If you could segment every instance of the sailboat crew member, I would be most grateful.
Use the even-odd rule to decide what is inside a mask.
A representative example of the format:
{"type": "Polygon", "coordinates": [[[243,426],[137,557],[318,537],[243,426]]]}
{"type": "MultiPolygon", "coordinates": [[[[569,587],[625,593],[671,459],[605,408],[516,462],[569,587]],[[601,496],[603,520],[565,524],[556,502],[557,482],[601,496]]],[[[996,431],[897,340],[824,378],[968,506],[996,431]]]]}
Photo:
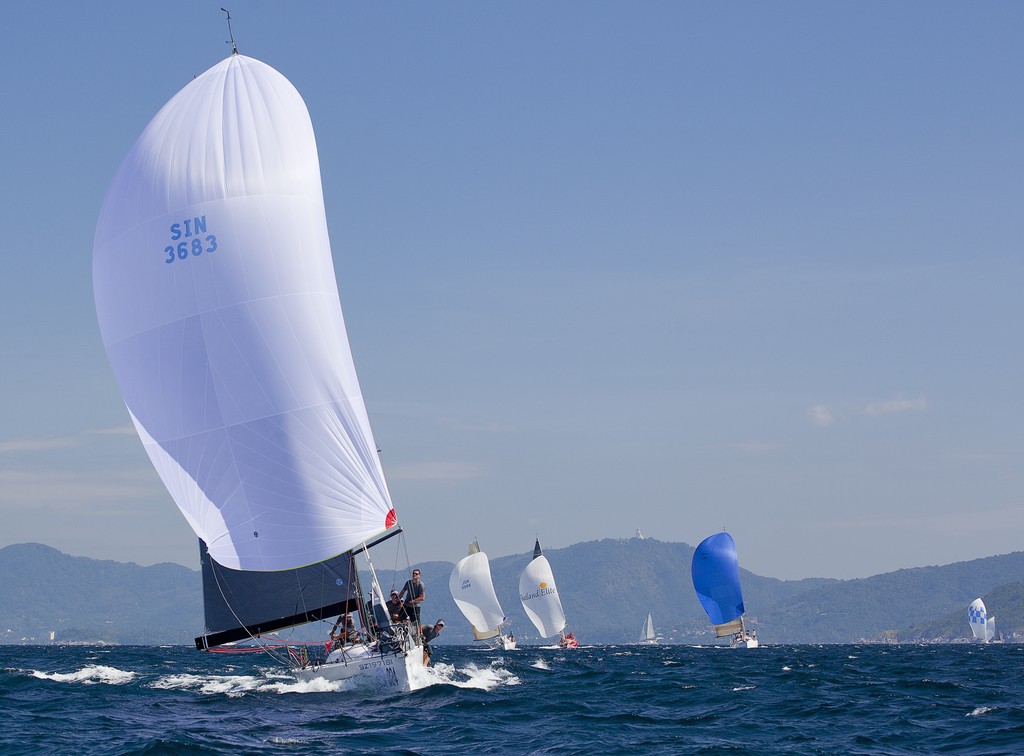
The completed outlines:
{"type": "Polygon", "coordinates": [[[361,639],[355,625],[354,620],[351,614],[347,613],[339,616],[330,633],[330,638],[334,643],[334,647],[359,642],[361,639]],[[338,629],[344,622],[344,629],[339,634],[338,629]]]}
{"type": "Polygon", "coordinates": [[[423,640],[423,662],[424,666],[429,666],[432,651],[429,643],[439,635],[445,625],[444,619],[438,619],[434,626],[421,628],[421,633],[423,640]]]}
{"type": "Polygon", "coordinates": [[[410,619],[414,620],[418,626],[420,623],[420,615],[421,605],[425,598],[425,587],[420,578],[420,570],[414,569],[410,580],[407,580],[400,593],[400,599],[404,600],[405,609],[410,619]]]}
{"type": "Polygon", "coordinates": [[[400,623],[408,620],[408,615],[397,591],[392,590],[386,606],[390,621],[393,623],[400,623]]]}

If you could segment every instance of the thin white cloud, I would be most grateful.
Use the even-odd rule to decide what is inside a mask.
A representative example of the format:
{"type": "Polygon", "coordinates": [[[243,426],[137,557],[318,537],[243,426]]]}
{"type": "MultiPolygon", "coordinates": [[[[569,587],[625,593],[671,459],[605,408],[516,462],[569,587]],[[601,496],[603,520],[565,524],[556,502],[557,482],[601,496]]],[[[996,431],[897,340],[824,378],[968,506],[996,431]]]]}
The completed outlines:
{"type": "Polygon", "coordinates": [[[811,525],[814,529],[831,531],[842,530],[878,532],[903,529],[918,533],[953,535],[998,531],[1002,529],[1019,529],[1024,526],[1024,509],[1016,505],[985,510],[972,509],[963,511],[915,515],[889,515],[819,522],[811,525]]]}
{"type": "Polygon", "coordinates": [[[49,437],[26,437],[0,440],[0,455],[7,454],[20,454],[36,452],[43,452],[76,447],[88,443],[94,443],[97,437],[118,438],[128,435],[136,435],[133,425],[124,425],[90,429],[78,433],[49,437]]]}
{"type": "Polygon", "coordinates": [[[442,418],[441,423],[448,429],[459,431],[487,432],[492,433],[505,433],[517,430],[514,426],[507,424],[501,424],[493,421],[489,422],[473,423],[448,417],[450,418],[442,418]]]}
{"type": "Polygon", "coordinates": [[[726,444],[720,444],[709,447],[710,450],[717,451],[734,451],[752,454],[760,454],[776,452],[785,448],[784,444],[758,441],[748,441],[726,444]]]}
{"type": "Polygon", "coordinates": [[[864,414],[871,415],[876,415],[915,411],[922,411],[927,409],[927,402],[926,397],[922,396],[916,399],[905,399],[901,397],[892,400],[870,403],[864,406],[863,410],[864,414]]]}
{"type": "Polygon", "coordinates": [[[874,402],[856,406],[844,405],[840,407],[831,407],[823,404],[815,405],[808,410],[808,416],[811,422],[822,427],[827,427],[844,418],[848,415],[876,416],[896,413],[925,411],[928,407],[927,399],[923,395],[915,399],[906,399],[900,396],[894,399],[874,402]]]}
{"type": "Polygon", "coordinates": [[[835,421],[835,417],[832,411],[824,405],[815,405],[808,410],[808,415],[813,423],[822,427],[826,427],[830,425],[835,421]]]}
{"type": "Polygon", "coordinates": [[[7,454],[26,453],[67,448],[79,445],[83,442],[79,437],[71,436],[63,437],[41,438],[17,438],[0,441],[0,454],[7,454]]]}
{"type": "Polygon", "coordinates": [[[118,436],[135,436],[137,432],[133,424],[130,423],[117,426],[113,426],[85,431],[83,435],[118,436]]]}
{"type": "Polygon", "coordinates": [[[422,462],[405,465],[388,466],[388,478],[396,480],[460,480],[482,477],[486,474],[482,469],[470,464],[458,462],[422,462]]]}
{"type": "Polygon", "coordinates": [[[36,509],[41,506],[76,509],[84,502],[109,502],[113,500],[135,500],[162,494],[163,488],[155,473],[150,470],[132,470],[116,472],[98,471],[87,473],[78,473],[47,471],[0,470],[0,507],[7,509],[36,509]]]}

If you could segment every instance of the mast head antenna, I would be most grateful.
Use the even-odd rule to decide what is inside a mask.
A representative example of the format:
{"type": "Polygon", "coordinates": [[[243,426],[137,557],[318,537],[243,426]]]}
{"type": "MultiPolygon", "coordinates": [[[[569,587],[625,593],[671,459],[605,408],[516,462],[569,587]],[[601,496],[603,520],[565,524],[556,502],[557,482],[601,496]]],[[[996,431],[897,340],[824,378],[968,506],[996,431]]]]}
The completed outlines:
{"type": "Polygon", "coordinates": [[[221,10],[226,13],[227,18],[227,22],[229,33],[230,43],[232,47],[232,54],[237,56],[238,52],[237,47],[233,38],[233,34],[231,28],[231,19],[230,12],[228,9],[221,7],[221,10]]]}

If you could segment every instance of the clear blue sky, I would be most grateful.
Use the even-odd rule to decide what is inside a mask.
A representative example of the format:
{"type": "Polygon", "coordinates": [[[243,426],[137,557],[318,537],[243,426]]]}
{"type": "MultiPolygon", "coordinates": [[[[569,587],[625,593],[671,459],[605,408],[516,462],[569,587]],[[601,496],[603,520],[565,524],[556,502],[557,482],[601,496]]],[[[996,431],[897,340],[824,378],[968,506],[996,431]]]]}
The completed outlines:
{"type": "MultiPolygon", "coordinates": [[[[474,536],[492,556],[529,551],[536,535],[549,547],[634,533],[692,544],[725,526],[736,537],[742,565],[764,575],[853,577],[1020,550],[1024,544],[1024,369],[1020,336],[1024,307],[1024,4],[930,2],[586,2],[303,3],[235,2],[230,5],[238,49],[281,70],[303,94],[316,128],[339,287],[369,413],[413,560],[458,559],[474,536]]],[[[92,300],[91,257],[98,208],[121,159],[157,109],[190,79],[230,53],[219,2],[7,4],[0,58],[3,251],[0,304],[0,545],[38,540],[72,554],[123,561],[198,563],[194,536],[164,491],[132,431],[100,341],[92,300]]]]}

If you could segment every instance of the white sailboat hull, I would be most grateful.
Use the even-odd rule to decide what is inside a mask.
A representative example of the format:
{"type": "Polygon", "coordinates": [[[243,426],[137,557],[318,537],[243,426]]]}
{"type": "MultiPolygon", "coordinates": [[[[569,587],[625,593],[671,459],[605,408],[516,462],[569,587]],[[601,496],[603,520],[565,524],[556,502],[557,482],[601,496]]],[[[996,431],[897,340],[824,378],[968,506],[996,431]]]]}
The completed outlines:
{"type": "Polygon", "coordinates": [[[512,639],[508,636],[502,636],[500,640],[500,645],[502,649],[506,651],[513,650],[517,650],[517,640],[512,639]]]}
{"type": "Polygon", "coordinates": [[[417,645],[396,653],[372,653],[367,646],[356,646],[332,652],[324,663],[316,666],[292,670],[292,674],[298,682],[311,682],[317,680],[335,682],[351,680],[385,690],[406,691],[416,689],[417,670],[424,670],[422,646],[417,645]]]}
{"type": "Polygon", "coordinates": [[[759,643],[757,639],[749,636],[744,637],[736,636],[730,640],[730,648],[759,648],[759,643]]]}

